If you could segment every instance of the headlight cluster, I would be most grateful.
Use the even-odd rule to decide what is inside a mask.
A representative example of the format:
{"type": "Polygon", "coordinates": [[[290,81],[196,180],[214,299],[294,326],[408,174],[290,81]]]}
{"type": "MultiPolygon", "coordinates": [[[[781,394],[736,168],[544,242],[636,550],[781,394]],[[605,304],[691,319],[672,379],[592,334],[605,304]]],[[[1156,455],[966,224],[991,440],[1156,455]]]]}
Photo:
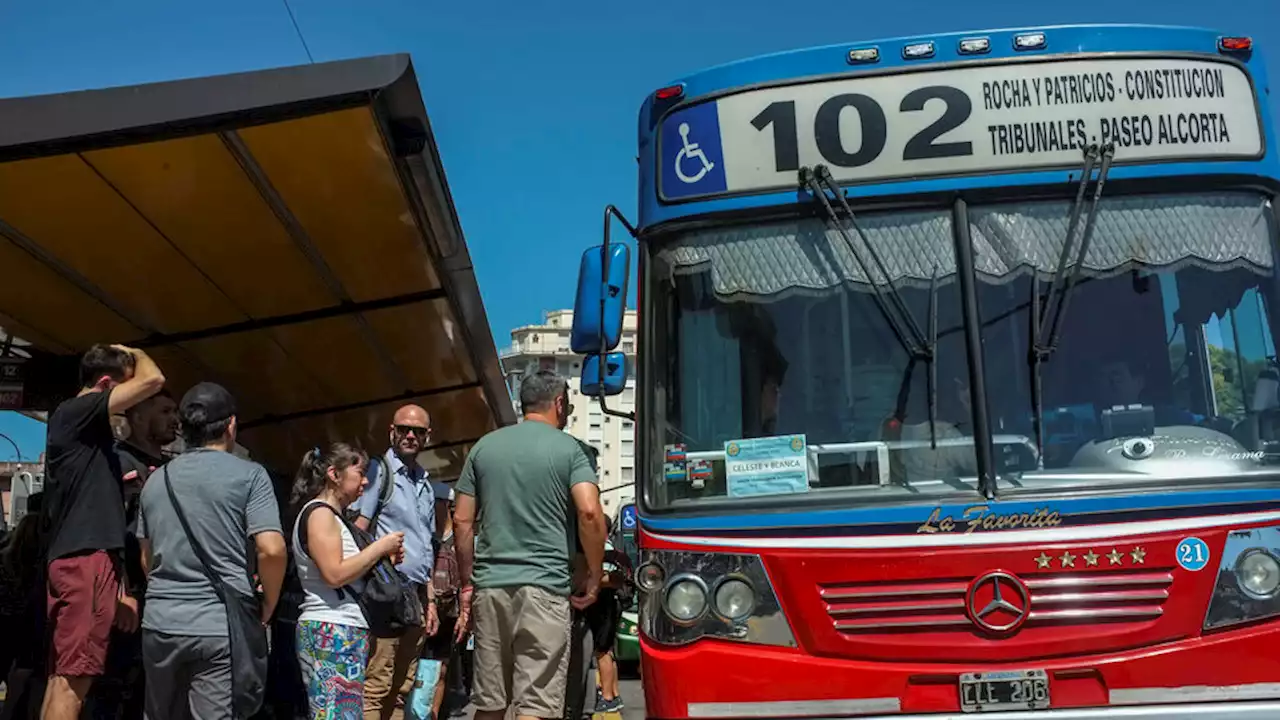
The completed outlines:
{"type": "Polygon", "coordinates": [[[1206,630],[1219,629],[1280,615],[1280,539],[1280,527],[1232,531],[1228,535],[1204,626],[1206,630]]]}
{"type": "Polygon", "coordinates": [[[1249,597],[1258,600],[1265,600],[1274,597],[1280,587],[1280,563],[1271,552],[1263,548],[1251,548],[1240,555],[1236,563],[1235,573],[1241,590],[1249,597]]]}
{"type": "Polygon", "coordinates": [[[773,645],[794,646],[795,642],[759,556],[745,554],[650,551],[636,573],[636,582],[643,595],[640,606],[641,622],[645,635],[656,642],[673,645],[684,644],[707,636],[773,645]]]}
{"type": "Polygon", "coordinates": [[[700,619],[709,611],[730,622],[740,622],[750,617],[756,607],[756,591],[748,579],[731,576],[721,578],[713,590],[709,590],[707,584],[702,578],[692,575],[683,575],[673,579],[665,590],[664,609],[674,622],[687,625],[700,619]]]}

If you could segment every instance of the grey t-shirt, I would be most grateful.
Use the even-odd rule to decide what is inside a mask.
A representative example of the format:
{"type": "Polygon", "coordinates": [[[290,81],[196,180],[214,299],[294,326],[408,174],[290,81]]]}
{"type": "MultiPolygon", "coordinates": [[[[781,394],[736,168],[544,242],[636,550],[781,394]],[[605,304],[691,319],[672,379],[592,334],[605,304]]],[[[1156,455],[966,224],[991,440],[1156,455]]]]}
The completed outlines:
{"type": "Polygon", "coordinates": [[[278,506],[268,472],[260,465],[217,450],[197,449],[181,454],[151,476],[142,490],[137,528],[137,537],[150,539],[152,560],[142,625],[147,630],[182,636],[227,636],[228,630],[226,611],[203,570],[199,558],[191,548],[164,486],[165,469],[190,526],[221,579],[248,596],[251,592],[248,570],[253,536],[266,531],[282,532],[278,506]]]}
{"type": "Polygon", "coordinates": [[[598,481],[585,452],[573,437],[542,422],[527,421],[491,432],[477,442],[469,454],[455,488],[457,493],[476,497],[478,511],[472,581],[476,588],[495,588],[534,585],[565,596],[570,595],[571,573],[570,561],[577,544],[577,518],[570,490],[575,484],[598,481]]]}

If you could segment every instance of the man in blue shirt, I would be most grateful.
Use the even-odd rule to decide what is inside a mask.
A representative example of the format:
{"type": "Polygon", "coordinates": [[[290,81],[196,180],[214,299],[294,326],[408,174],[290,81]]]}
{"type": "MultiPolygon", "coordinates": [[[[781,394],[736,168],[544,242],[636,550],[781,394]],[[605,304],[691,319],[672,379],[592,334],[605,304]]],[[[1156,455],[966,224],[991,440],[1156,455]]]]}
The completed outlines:
{"type": "Polygon", "coordinates": [[[424,627],[407,629],[399,638],[375,638],[371,649],[364,693],[364,720],[401,720],[404,716],[404,700],[414,684],[418,662],[426,639],[438,630],[438,616],[431,581],[435,553],[436,493],[426,471],[418,464],[417,456],[429,443],[431,431],[429,414],[417,405],[406,405],[395,412],[390,431],[390,447],[382,458],[372,458],[367,473],[368,483],[362,495],[353,506],[360,514],[355,524],[368,531],[376,519],[375,537],[391,532],[404,532],[404,561],[398,568],[418,590],[424,606],[424,627]],[[385,505],[378,507],[387,474],[394,483],[394,490],[385,505]]]}

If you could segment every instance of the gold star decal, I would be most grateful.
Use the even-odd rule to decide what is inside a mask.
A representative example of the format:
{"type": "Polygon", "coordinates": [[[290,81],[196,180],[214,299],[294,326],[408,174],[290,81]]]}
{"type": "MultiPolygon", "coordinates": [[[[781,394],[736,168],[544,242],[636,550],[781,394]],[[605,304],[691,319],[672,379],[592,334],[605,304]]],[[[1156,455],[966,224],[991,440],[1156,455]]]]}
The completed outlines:
{"type": "Polygon", "coordinates": [[[1136,564],[1144,564],[1146,552],[1142,547],[1136,547],[1130,554],[1133,562],[1136,564]]]}
{"type": "Polygon", "coordinates": [[[1042,552],[1035,560],[1039,569],[1049,568],[1052,558],[1042,551],[1042,552]]]}
{"type": "Polygon", "coordinates": [[[1064,551],[1064,554],[1059,558],[1063,567],[1074,567],[1076,556],[1072,555],[1069,551],[1064,551]]]}
{"type": "Polygon", "coordinates": [[[1106,555],[1110,561],[1110,565],[1118,565],[1122,563],[1123,553],[1113,548],[1111,552],[1106,555]]]}
{"type": "Polygon", "coordinates": [[[1100,556],[1090,549],[1090,550],[1087,554],[1083,556],[1087,566],[1097,566],[1100,556]]]}

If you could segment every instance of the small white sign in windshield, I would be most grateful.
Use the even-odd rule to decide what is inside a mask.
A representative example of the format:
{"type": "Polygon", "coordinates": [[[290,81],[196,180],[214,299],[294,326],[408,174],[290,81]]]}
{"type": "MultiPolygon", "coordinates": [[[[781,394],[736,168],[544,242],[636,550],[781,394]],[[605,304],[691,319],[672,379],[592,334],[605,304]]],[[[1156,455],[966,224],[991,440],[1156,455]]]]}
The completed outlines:
{"type": "Polygon", "coordinates": [[[801,493],[809,491],[809,464],[806,437],[802,435],[781,436],[735,440],[725,443],[725,466],[729,497],[744,497],[760,495],[801,493]]]}
{"type": "Polygon", "coordinates": [[[826,164],[838,182],[863,182],[1081,165],[1084,148],[1093,143],[1116,145],[1116,163],[1176,160],[1250,159],[1262,156],[1263,146],[1256,94],[1244,69],[1227,62],[1207,59],[1105,58],[983,65],[814,82],[740,92],[676,111],[663,119],[660,140],[662,197],[676,199],[796,186],[799,167],[826,164]]]}

